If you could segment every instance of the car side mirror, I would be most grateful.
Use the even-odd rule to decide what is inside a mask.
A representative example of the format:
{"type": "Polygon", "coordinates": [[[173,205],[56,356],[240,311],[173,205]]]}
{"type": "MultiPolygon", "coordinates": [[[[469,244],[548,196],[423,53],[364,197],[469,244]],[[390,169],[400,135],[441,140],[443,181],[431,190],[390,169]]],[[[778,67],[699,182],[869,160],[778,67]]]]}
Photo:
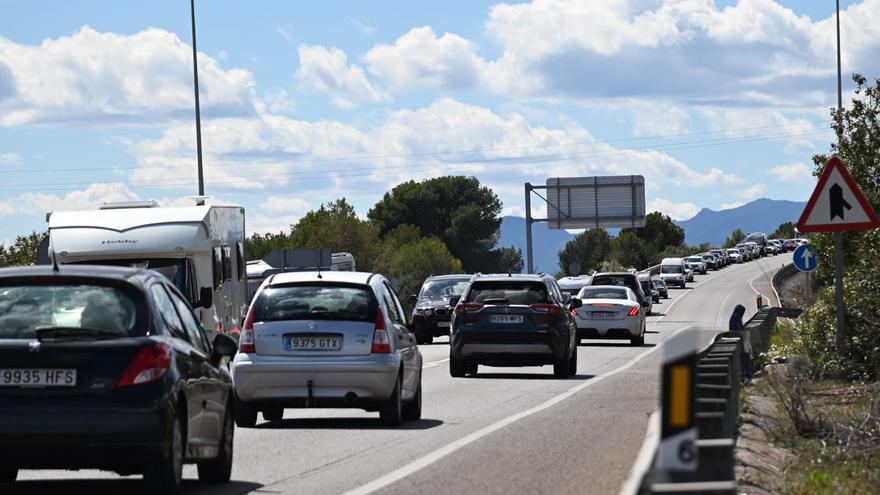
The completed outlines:
{"type": "Polygon", "coordinates": [[[570,309],[575,309],[579,308],[583,306],[583,302],[581,299],[574,297],[573,296],[570,300],[569,305],[570,309]]]}
{"type": "Polygon", "coordinates": [[[205,308],[210,308],[213,304],[213,289],[209,287],[200,287],[199,299],[195,306],[205,308]]]}
{"type": "Polygon", "coordinates": [[[418,296],[414,294],[410,296],[409,295],[408,301],[411,303],[417,303],[418,301],[418,296]]]}
{"type": "Polygon", "coordinates": [[[213,346],[212,358],[215,363],[219,363],[223,357],[231,357],[235,355],[238,350],[238,344],[235,339],[228,335],[221,333],[216,335],[213,341],[213,346]]]}
{"type": "Polygon", "coordinates": [[[450,298],[450,306],[454,308],[458,304],[461,299],[461,296],[452,296],[454,297],[450,298]]]}
{"type": "Polygon", "coordinates": [[[572,295],[571,294],[567,292],[563,292],[562,295],[564,304],[568,304],[570,303],[572,299],[572,295]]]}

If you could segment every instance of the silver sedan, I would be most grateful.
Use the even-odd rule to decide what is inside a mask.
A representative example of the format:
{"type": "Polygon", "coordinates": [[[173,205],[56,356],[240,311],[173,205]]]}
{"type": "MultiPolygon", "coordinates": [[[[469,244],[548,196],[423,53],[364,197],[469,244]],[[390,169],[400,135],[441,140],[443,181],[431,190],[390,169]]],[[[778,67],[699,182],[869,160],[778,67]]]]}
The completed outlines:
{"type": "Polygon", "coordinates": [[[627,287],[617,286],[590,286],[582,289],[577,296],[584,304],[575,310],[577,316],[576,320],[578,339],[629,339],[631,345],[642,345],[644,341],[646,322],[645,312],[633,291],[627,287]]]}

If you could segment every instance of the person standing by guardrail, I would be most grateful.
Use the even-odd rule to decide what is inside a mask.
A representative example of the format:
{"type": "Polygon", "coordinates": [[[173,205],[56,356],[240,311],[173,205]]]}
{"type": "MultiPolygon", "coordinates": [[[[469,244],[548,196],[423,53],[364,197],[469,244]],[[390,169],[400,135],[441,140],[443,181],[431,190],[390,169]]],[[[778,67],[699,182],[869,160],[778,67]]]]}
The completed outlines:
{"type": "Polygon", "coordinates": [[[743,350],[741,353],[741,359],[742,381],[750,380],[752,376],[752,368],[750,332],[746,330],[745,326],[743,322],[743,318],[745,311],[745,306],[737,304],[735,307],[729,321],[729,331],[734,332],[741,340],[743,344],[743,350]]]}

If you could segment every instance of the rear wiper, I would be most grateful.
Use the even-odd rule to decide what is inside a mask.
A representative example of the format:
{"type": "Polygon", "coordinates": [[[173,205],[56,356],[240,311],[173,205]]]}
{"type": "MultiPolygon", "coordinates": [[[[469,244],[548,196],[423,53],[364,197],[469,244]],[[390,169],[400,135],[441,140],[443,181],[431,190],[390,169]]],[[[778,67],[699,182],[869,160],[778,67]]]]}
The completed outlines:
{"type": "Polygon", "coordinates": [[[90,338],[94,339],[123,337],[124,335],[117,332],[99,329],[80,327],[47,326],[35,328],[35,332],[38,340],[47,339],[70,338],[90,338]]]}
{"type": "Polygon", "coordinates": [[[508,299],[504,298],[490,298],[482,300],[484,301],[481,302],[486,305],[504,305],[509,304],[509,303],[508,299]]]}

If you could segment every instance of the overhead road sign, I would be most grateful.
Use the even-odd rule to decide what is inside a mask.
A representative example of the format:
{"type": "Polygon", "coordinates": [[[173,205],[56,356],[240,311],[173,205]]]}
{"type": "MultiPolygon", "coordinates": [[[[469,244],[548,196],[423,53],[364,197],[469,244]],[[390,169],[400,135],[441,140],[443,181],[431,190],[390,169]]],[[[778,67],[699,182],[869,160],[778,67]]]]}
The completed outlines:
{"type": "Polygon", "coordinates": [[[798,270],[802,272],[811,272],[817,269],[818,265],[818,259],[815,252],[811,246],[807,244],[801,244],[793,253],[793,263],[798,270]]]}
{"type": "Polygon", "coordinates": [[[880,227],[880,220],[841,160],[836,155],[829,162],[824,169],[812,194],[797,224],[797,229],[802,232],[835,232],[868,230],[880,227]]]}
{"type": "Polygon", "coordinates": [[[553,229],[613,228],[622,227],[641,227],[645,225],[645,181],[642,175],[629,175],[627,176],[603,176],[560,178],[551,178],[546,180],[548,228],[553,229]]]}

